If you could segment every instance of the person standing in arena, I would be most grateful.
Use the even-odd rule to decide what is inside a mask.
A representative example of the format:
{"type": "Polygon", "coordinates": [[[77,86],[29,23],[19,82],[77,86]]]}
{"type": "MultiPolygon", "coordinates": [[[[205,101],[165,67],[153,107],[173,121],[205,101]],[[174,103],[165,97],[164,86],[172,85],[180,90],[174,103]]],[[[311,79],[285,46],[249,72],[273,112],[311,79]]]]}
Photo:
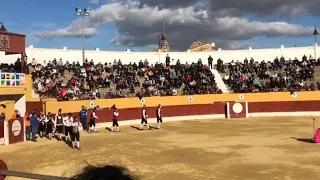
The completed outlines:
{"type": "Polygon", "coordinates": [[[46,117],[41,109],[39,116],[39,137],[42,138],[45,136],[46,128],[46,117]]]}
{"type": "Polygon", "coordinates": [[[80,121],[82,125],[84,131],[87,130],[87,108],[83,106],[82,105],[81,110],[79,115],[80,117],[80,121]]]}
{"type": "Polygon", "coordinates": [[[53,118],[51,113],[50,111],[47,115],[46,130],[47,139],[48,137],[51,141],[52,137],[53,129],[53,123],[54,125],[53,120],[53,118]]]}
{"type": "Polygon", "coordinates": [[[95,120],[99,118],[96,116],[96,112],[97,108],[95,108],[97,107],[93,108],[90,119],[88,133],[95,132],[96,132],[96,124],[95,120]]]}
{"type": "Polygon", "coordinates": [[[25,116],[23,118],[25,122],[26,131],[25,129],[26,135],[26,140],[29,141],[31,140],[32,133],[31,126],[30,118],[31,116],[27,113],[25,113],[25,116]]]}
{"type": "Polygon", "coordinates": [[[63,122],[62,109],[60,109],[59,108],[58,113],[55,118],[55,123],[54,121],[55,128],[58,134],[58,141],[61,141],[62,139],[63,126],[63,122]]]}
{"type": "Polygon", "coordinates": [[[148,116],[146,110],[146,105],[144,105],[142,111],[142,117],[141,124],[139,129],[142,130],[143,125],[148,126],[146,127],[150,130],[151,129],[148,124],[147,120],[148,116]]]}
{"type": "Polygon", "coordinates": [[[156,110],[157,124],[157,128],[160,129],[161,129],[162,120],[161,111],[161,104],[159,104],[156,110]]]}
{"type": "Polygon", "coordinates": [[[114,109],[113,116],[113,121],[112,128],[111,132],[114,132],[114,128],[116,128],[116,131],[119,132],[120,131],[119,127],[118,122],[119,113],[116,107],[112,108],[114,109]]]}
{"type": "Polygon", "coordinates": [[[81,123],[79,122],[77,117],[75,117],[73,122],[72,125],[72,134],[71,136],[72,146],[75,150],[75,148],[79,150],[81,149],[80,146],[80,134],[79,132],[82,127],[81,123]]]}
{"type": "Polygon", "coordinates": [[[39,121],[39,119],[37,117],[35,112],[33,112],[31,117],[30,119],[31,123],[32,135],[32,140],[33,142],[37,142],[36,139],[36,135],[38,131],[39,121]]]}
{"type": "Polygon", "coordinates": [[[72,129],[73,118],[71,113],[68,113],[68,116],[64,118],[63,123],[63,124],[65,128],[65,138],[66,142],[71,141],[72,129]]]}

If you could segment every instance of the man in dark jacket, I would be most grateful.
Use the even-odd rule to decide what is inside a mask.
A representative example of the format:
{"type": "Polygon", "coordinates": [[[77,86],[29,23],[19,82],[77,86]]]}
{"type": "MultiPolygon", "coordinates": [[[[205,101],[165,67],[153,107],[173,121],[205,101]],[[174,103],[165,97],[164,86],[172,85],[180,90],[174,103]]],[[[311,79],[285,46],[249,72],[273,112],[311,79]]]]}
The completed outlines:
{"type": "Polygon", "coordinates": [[[212,59],[211,55],[209,55],[208,60],[208,65],[210,69],[213,69],[213,64],[212,66],[213,61],[213,57],[212,59]]]}
{"type": "Polygon", "coordinates": [[[87,121],[86,123],[87,119],[87,111],[86,107],[82,106],[81,109],[79,116],[80,116],[80,121],[82,125],[83,129],[83,130],[87,130],[87,121]]]}
{"type": "Polygon", "coordinates": [[[39,121],[35,113],[33,113],[30,119],[31,119],[32,136],[32,140],[33,142],[37,142],[36,139],[36,135],[38,131],[39,121]]]}

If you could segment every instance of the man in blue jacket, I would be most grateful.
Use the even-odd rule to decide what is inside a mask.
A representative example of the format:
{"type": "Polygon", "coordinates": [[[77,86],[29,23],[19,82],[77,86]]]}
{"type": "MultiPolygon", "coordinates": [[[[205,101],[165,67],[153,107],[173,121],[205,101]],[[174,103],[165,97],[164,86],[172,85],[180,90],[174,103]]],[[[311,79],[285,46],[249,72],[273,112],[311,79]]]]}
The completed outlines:
{"type": "Polygon", "coordinates": [[[31,120],[32,136],[32,140],[33,142],[37,142],[36,139],[36,135],[38,131],[39,121],[36,115],[36,113],[33,113],[30,119],[31,120]]]}
{"type": "Polygon", "coordinates": [[[82,125],[83,129],[83,130],[87,130],[87,122],[86,124],[87,118],[87,108],[83,106],[81,106],[81,110],[79,115],[80,117],[80,121],[82,125]]]}

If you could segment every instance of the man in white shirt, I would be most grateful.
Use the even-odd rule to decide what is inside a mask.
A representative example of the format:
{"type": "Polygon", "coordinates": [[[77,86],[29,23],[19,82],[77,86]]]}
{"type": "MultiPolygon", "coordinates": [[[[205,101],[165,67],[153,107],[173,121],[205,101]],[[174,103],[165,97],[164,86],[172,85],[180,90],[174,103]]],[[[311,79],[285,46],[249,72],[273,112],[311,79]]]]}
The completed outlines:
{"type": "Polygon", "coordinates": [[[172,94],[173,96],[177,96],[178,95],[178,91],[174,88],[172,90],[172,94]]]}
{"type": "Polygon", "coordinates": [[[117,109],[118,108],[114,108],[113,117],[113,122],[111,132],[114,132],[114,128],[116,128],[116,132],[119,132],[120,131],[118,121],[119,113],[117,109]]]}
{"type": "Polygon", "coordinates": [[[72,124],[72,134],[71,139],[72,143],[72,147],[78,149],[78,150],[82,149],[80,147],[80,134],[79,132],[81,127],[82,129],[82,126],[78,119],[79,118],[75,118],[73,123],[72,124]]]}
{"type": "Polygon", "coordinates": [[[99,118],[96,116],[96,112],[97,108],[96,106],[92,111],[90,119],[88,133],[95,132],[96,132],[96,124],[95,120],[99,118]]]}
{"type": "Polygon", "coordinates": [[[43,62],[43,67],[46,67],[47,65],[47,63],[45,59],[43,62]]]}
{"type": "Polygon", "coordinates": [[[63,66],[63,62],[61,57],[60,60],[58,62],[58,66],[63,66]]]}
{"type": "Polygon", "coordinates": [[[227,73],[224,77],[224,78],[226,81],[229,80],[229,75],[227,73]]]}
{"type": "Polygon", "coordinates": [[[144,105],[142,111],[142,117],[141,124],[139,129],[142,130],[143,125],[148,126],[146,127],[150,130],[151,129],[148,124],[147,120],[148,116],[146,112],[146,105],[144,105]]]}
{"type": "Polygon", "coordinates": [[[37,64],[37,60],[36,62],[35,58],[33,58],[31,63],[33,67],[34,66],[37,64]]]}
{"type": "Polygon", "coordinates": [[[68,141],[68,140],[71,141],[72,129],[73,118],[71,113],[69,113],[67,117],[65,117],[63,121],[63,125],[65,126],[65,140],[68,141]]]}

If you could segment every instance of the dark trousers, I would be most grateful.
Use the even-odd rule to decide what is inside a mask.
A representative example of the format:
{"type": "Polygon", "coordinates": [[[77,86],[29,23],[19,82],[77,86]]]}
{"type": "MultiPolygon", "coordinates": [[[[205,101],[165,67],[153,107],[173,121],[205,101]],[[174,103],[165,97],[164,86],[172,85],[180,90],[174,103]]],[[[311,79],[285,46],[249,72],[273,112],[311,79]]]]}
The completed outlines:
{"type": "Polygon", "coordinates": [[[31,126],[26,126],[26,140],[31,140],[31,126]]]}
{"type": "Polygon", "coordinates": [[[38,131],[38,128],[32,128],[32,141],[36,141],[36,135],[38,131]]]}
{"type": "Polygon", "coordinates": [[[80,118],[81,123],[83,128],[83,130],[87,130],[87,127],[86,118],[80,118]]]}

